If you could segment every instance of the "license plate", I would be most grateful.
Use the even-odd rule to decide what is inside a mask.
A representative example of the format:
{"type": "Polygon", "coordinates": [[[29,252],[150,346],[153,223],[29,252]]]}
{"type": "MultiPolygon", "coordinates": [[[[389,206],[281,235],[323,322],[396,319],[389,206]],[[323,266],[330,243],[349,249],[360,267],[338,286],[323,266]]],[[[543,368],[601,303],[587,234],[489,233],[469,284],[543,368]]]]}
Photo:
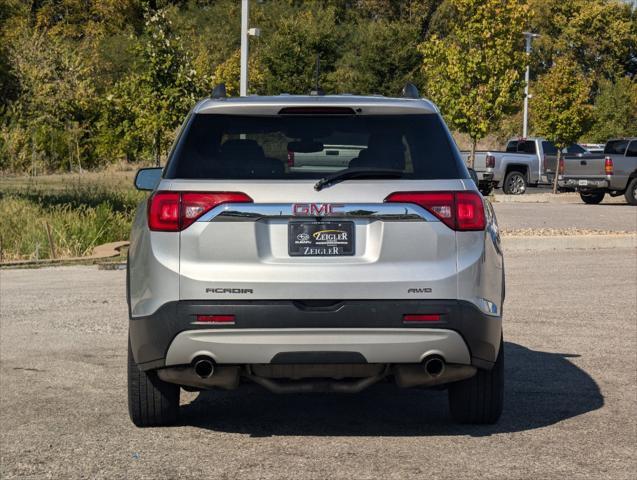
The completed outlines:
{"type": "Polygon", "coordinates": [[[288,251],[290,256],[349,256],[354,255],[354,222],[292,222],[288,224],[288,251]]]}
{"type": "Polygon", "coordinates": [[[579,186],[586,186],[588,183],[588,181],[586,180],[579,180],[578,183],[579,186]]]}

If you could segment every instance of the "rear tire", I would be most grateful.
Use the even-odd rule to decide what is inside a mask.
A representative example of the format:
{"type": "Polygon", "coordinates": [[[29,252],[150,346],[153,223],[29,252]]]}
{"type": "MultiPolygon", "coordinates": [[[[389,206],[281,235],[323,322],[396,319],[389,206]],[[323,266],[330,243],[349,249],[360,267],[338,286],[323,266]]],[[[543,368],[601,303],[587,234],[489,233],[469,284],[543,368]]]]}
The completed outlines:
{"type": "Polygon", "coordinates": [[[520,195],[525,193],[528,185],[527,183],[526,176],[523,172],[515,171],[510,171],[505,177],[502,188],[504,193],[514,195],[520,195]]]}
{"type": "Polygon", "coordinates": [[[134,360],[129,340],[128,351],[128,396],[129,414],[132,422],[138,427],[166,426],[173,425],[178,421],[180,386],[161,381],[154,371],[145,372],[140,369],[134,360]]]}
{"type": "Polygon", "coordinates": [[[601,203],[605,196],[605,191],[600,191],[602,192],[598,192],[586,193],[580,192],[580,196],[583,202],[587,204],[597,204],[601,203]]]}
{"type": "Polygon", "coordinates": [[[624,194],[626,200],[628,204],[633,205],[637,205],[637,177],[630,179],[627,188],[624,194]]]}
{"type": "Polygon", "coordinates": [[[503,344],[501,340],[500,349],[495,364],[491,370],[478,370],[475,376],[468,379],[450,384],[448,389],[449,405],[451,416],[456,422],[466,424],[493,424],[497,422],[501,415],[503,409],[504,391],[504,351],[503,344]]]}

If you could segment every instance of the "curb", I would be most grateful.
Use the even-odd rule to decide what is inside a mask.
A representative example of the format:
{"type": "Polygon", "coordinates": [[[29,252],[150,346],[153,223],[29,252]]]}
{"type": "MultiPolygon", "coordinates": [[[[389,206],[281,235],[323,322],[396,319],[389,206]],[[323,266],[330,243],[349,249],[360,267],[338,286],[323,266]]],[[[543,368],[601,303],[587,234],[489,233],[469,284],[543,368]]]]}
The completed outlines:
{"type": "Polygon", "coordinates": [[[541,251],[562,250],[585,249],[637,248],[637,234],[627,234],[625,235],[575,235],[553,236],[520,236],[502,237],[502,244],[505,252],[518,251],[541,251]]]}
{"type": "Polygon", "coordinates": [[[93,249],[93,253],[89,256],[54,259],[32,260],[20,260],[4,262],[0,263],[0,268],[15,267],[51,266],[62,264],[66,265],[68,264],[81,263],[110,258],[119,256],[122,248],[129,245],[129,241],[120,241],[103,244],[98,246],[93,249]]]}
{"type": "MultiPolygon", "coordinates": [[[[557,194],[547,193],[538,193],[518,195],[512,195],[497,193],[487,197],[493,204],[504,203],[525,203],[529,204],[546,203],[562,205],[567,204],[583,204],[579,194],[575,194],[571,192],[557,194]]],[[[616,199],[607,196],[602,204],[626,204],[622,195],[616,199]]]]}

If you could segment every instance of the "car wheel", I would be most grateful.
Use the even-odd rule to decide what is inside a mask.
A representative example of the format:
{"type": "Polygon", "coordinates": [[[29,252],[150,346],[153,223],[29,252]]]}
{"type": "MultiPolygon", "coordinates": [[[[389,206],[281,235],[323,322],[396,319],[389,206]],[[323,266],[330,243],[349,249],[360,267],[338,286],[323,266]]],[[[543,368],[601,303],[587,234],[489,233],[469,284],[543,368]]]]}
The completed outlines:
{"type": "Polygon", "coordinates": [[[504,392],[504,347],[501,339],[499,352],[495,364],[491,370],[478,370],[475,376],[468,379],[450,384],[448,390],[449,407],[452,418],[458,423],[473,424],[492,424],[497,422],[503,410],[504,392]]]}
{"type": "Polygon", "coordinates": [[[600,192],[596,192],[588,193],[580,192],[580,196],[583,202],[587,204],[597,204],[601,203],[604,198],[606,192],[602,191],[600,192]]]}
{"type": "Polygon", "coordinates": [[[624,195],[628,204],[633,205],[637,205],[637,177],[630,179],[624,195]]]}
{"type": "Polygon", "coordinates": [[[129,414],[132,421],[138,427],[164,426],[173,425],[178,421],[180,386],[161,381],[154,371],[145,372],[140,369],[134,360],[129,339],[128,350],[128,396],[129,414]]]}
{"type": "Polygon", "coordinates": [[[503,189],[504,193],[514,195],[519,195],[524,194],[527,188],[527,183],[525,174],[521,172],[515,171],[510,171],[506,176],[503,185],[503,189]]]}

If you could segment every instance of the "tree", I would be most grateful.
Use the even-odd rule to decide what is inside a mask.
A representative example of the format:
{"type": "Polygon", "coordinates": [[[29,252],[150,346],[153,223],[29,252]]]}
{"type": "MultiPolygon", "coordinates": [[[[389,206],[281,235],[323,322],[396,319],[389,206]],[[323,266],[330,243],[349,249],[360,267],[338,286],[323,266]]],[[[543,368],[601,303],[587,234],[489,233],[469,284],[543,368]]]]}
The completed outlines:
{"type": "Polygon", "coordinates": [[[624,77],[614,82],[603,80],[600,84],[599,92],[596,97],[593,109],[593,124],[586,137],[595,142],[606,142],[609,138],[635,135],[637,120],[637,80],[624,77]]]}
{"type": "Polygon", "coordinates": [[[421,29],[423,25],[433,13],[442,0],[355,0],[355,14],[375,20],[382,20],[399,21],[407,25],[421,29]]]}
{"type": "Polygon", "coordinates": [[[476,143],[497,125],[503,115],[510,112],[521,98],[521,72],[523,68],[522,30],[526,22],[527,7],[518,1],[484,0],[449,0],[462,22],[453,22],[446,38],[434,35],[421,44],[419,48],[423,56],[422,71],[427,95],[438,104],[444,116],[451,126],[469,135],[472,142],[472,149],[468,166],[473,167],[476,143]]]}
{"type": "Polygon", "coordinates": [[[383,94],[391,96],[397,96],[406,82],[417,82],[416,78],[419,74],[419,67],[422,60],[417,48],[420,37],[420,32],[417,26],[394,21],[361,21],[353,31],[352,48],[345,52],[337,63],[336,71],[330,75],[331,83],[338,86],[340,92],[371,94],[383,94]]]}
{"type": "MultiPolygon", "coordinates": [[[[237,49],[227,60],[216,67],[214,74],[214,84],[224,83],[226,87],[227,96],[238,96],[240,91],[240,49],[237,49]]],[[[249,92],[260,92],[264,87],[264,76],[262,68],[256,55],[249,56],[249,63],[248,67],[249,73],[249,83],[248,88],[249,92]]]]}
{"type": "Polygon", "coordinates": [[[529,0],[532,14],[531,28],[542,35],[534,44],[535,58],[538,64],[532,68],[534,72],[546,72],[552,64],[553,57],[569,54],[575,59],[585,74],[592,77],[596,81],[604,78],[608,79],[637,74],[637,9],[625,2],[602,0],[529,0]]]}
{"type": "Polygon", "coordinates": [[[536,83],[533,99],[533,110],[534,129],[537,134],[545,137],[557,147],[557,161],[554,178],[553,193],[557,193],[558,173],[558,168],[563,148],[577,141],[586,130],[590,119],[591,108],[588,104],[591,82],[583,73],[575,61],[567,57],[558,57],[549,71],[540,77],[536,83]]]}
{"type": "MultiPolygon", "coordinates": [[[[264,69],[265,93],[272,94],[286,93],[307,94],[314,86],[316,56],[320,54],[321,64],[321,79],[325,79],[329,73],[334,70],[339,51],[342,49],[343,29],[337,25],[336,11],[333,7],[321,8],[317,2],[300,13],[281,19],[277,30],[268,37],[267,42],[256,52],[264,69]]],[[[320,83],[325,90],[331,90],[331,86],[320,83]]]]}
{"type": "Polygon", "coordinates": [[[173,33],[171,21],[167,18],[165,10],[152,11],[148,8],[145,14],[145,33],[143,41],[138,48],[143,64],[142,72],[133,74],[126,80],[133,84],[138,97],[132,104],[137,113],[135,123],[136,127],[145,133],[146,138],[152,139],[152,149],[156,165],[160,165],[161,153],[167,149],[170,139],[169,132],[177,128],[188,111],[194,104],[198,94],[195,80],[196,72],[191,66],[189,56],[181,46],[179,37],[173,33]]]}
{"type": "Polygon", "coordinates": [[[91,157],[90,139],[86,138],[85,132],[89,131],[94,113],[95,94],[92,82],[92,70],[85,61],[81,51],[60,39],[52,38],[45,33],[24,31],[14,38],[9,51],[12,73],[17,81],[19,92],[19,97],[8,105],[6,122],[2,129],[3,145],[2,162],[25,170],[29,164],[34,175],[39,163],[43,163],[47,171],[69,167],[78,150],[91,157]],[[83,128],[79,129],[78,124],[82,124],[83,128]]]}

